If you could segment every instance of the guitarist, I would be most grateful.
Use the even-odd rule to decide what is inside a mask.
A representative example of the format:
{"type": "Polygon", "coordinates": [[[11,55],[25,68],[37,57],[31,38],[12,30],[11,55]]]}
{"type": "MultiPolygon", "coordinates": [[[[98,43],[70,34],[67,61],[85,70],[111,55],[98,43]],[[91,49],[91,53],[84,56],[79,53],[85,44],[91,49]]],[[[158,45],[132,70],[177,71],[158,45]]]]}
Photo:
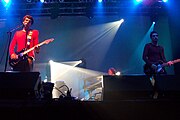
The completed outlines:
{"type": "Polygon", "coordinates": [[[159,91],[156,79],[156,76],[162,74],[166,74],[166,71],[164,67],[160,72],[157,73],[157,70],[158,64],[167,63],[169,67],[170,66],[174,63],[171,61],[167,62],[164,54],[164,48],[162,46],[158,45],[158,33],[155,31],[153,31],[150,33],[151,43],[147,43],[144,48],[143,55],[143,59],[146,64],[144,66],[144,73],[150,78],[153,88],[153,98],[157,99],[156,98],[158,97],[158,93],[159,91]]]}
{"type": "Polygon", "coordinates": [[[17,64],[11,68],[13,68],[13,71],[24,71],[29,72],[33,70],[33,62],[35,59],[35,52],[38,53],[39,53],[40,47],[36,47],[35,50],[34,50],[30,52],[25,55],[21,56],[20,53],[27,49],[28,49],[38,44],[39,31],[38,30],[34,30],[30,29],[31,25],[35,22],[34,21],[33,17],[29,15],[25,15],[23,18],[23,29],[19,31],[16,31],[10,44],[9,51],[10,56],[10,60],[19,60],[18,64],[17,64]]]}

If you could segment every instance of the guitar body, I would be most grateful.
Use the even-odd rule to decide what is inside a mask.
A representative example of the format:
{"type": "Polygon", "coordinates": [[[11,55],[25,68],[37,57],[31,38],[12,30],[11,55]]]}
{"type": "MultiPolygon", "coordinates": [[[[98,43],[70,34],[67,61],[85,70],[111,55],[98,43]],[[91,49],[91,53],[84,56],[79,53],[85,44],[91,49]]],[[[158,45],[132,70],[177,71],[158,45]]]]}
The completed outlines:
{"type": "MultiPolygon", "coordinates": [[[[150,66],[146,64],[144,66],[144,72],[146,75],[159,74],[166,74],[166,72],[165,67],[170,65],[167,64],[169,63],[164,63],[161,61],[157,62],[159,63],[155,63],[156,67],[156,69],[154,69],[150,66]]],[[[180,59],[177,59],[170,62],[173,64],[178,63],[180,62],[180,59]]]]}
{"type": "Polygon", "coordinates": [[[153,69],[150,65],[145,64],[144,67],[144,73],[147,75],[158,74],[156,73],[162,74],[166,74],[166,71],[164,67],[162,67],[162,62],[161,64],[159,63],[158,63],[154,65],[158,66],[157,67],[157,69],[153,69]]]}
{"type": "Polygon", "coordinates": [[[9,56],[9,65],[14,68],[15,67],[17,66],[20,61],[27,60],[28,56],[26,55],[21,56],[21,52],[22,54],[25,50],[25,49],[21,50],[20,52],[16,53],[18,55],[18,59],[11,59],[9,56]]]}

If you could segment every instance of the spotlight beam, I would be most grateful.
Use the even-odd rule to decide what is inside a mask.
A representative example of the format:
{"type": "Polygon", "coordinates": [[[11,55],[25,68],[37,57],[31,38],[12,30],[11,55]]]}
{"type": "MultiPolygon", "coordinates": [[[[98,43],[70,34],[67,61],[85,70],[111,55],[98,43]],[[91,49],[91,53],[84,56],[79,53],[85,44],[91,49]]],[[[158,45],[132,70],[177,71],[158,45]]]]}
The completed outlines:
{"type": "MultiPolygon", "coordinates": [[[[57,71],[58,69],[58,67],[64,68],[63,72],[60,73],[54,76],[53,80],[57,80],[57,79],[65,74],[70,70],[75,69],[73,68],[81,63],[80,59],[79,61],[75,61],[77,62],[73,61],[74,64],[71,66],[72,65],[67,65],[67,61],[66,64],[59,63],[51,61],[49,61],[52,73],[55,73],[52,71],[57,71]]],[[[52,75],[51,78],[52,80],[52,75]]],[[[71,61],[70,63],[72,63],[71,61]]]]}

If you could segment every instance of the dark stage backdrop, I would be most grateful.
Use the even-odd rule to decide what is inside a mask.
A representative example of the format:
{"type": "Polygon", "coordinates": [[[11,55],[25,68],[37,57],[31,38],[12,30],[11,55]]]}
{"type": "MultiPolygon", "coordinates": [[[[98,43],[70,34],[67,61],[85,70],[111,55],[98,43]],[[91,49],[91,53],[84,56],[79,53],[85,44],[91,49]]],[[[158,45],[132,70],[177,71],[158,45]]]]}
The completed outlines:
{"type": "MultiPolygon", "coordinates": [[[[39,41],[41,42],[46,39],[52,38],[56,39],[52,43],[42,46],[40,54],[36,55],[35,67],[35,71],[40,71],[43,76],[46,70],[46,65],[50,59],[57,62],[62,62],[78,60],[82,58],[86,60],[86,68],[89,69],[102,72],[107,72],[108,68],[113,67],[122,72],[122,74],[143,74],[143,67],[144,63],[142,60],[142,53],[145,43],[150,42],[149,33],[147,36],[147,33],[150,28],[152,24],[149,16],[128,16],[124,17],[114,16],[96,16],[91,19],[83,16],[68,16],[64,17],[60,17],[57,19],[50,19],[50,17],[35,17],[35,22],[33,26],[34,29],[38,29],[40,33],[39,41]],[[125,20],[119,28],[117,22],[122,18],[125,20]]],[[[21,24],[20,18],[10,18],[6,19],[0,19],[0,61],[1,71],[5,70],[4,69],[5,60],[8,42],[7,35],[7,31],[21,24]]],[[[169,22],[167,17],[164,16],[159,18],[154,28],[159,34],[159,43],[165,47],[165,53],[167,60],[171,60],[173,58],[172,53],[172,48],[170,34],[169,26],[169,22]]],[[[167,68],[168,74],[174,74],[173,67],[167,68]]],[[[9,65],[7,70],[10,70],[9,65]]]]}
{"type": "MultiPolygon", "coordinates": [[[[180,49],[179,51],[180,46],[179,48],[180,42],[179,40],[180,36],[179,32],[180,26],[180,21],[179,23],[180,15],[180,9],[179,4],[180,6],[180,1],[178,1],[174,0],[172,4],[173,6],[173,8],[169,14],[169,18],[170,28],[171,37],[173,49],[172,48],[173,52],[173,56],[175,60],[176,59],[180,58],[180,49]]],[[[176,75],[180,74],[180,63],[174,65],[175,74],[178,74],[176,75]]]]}

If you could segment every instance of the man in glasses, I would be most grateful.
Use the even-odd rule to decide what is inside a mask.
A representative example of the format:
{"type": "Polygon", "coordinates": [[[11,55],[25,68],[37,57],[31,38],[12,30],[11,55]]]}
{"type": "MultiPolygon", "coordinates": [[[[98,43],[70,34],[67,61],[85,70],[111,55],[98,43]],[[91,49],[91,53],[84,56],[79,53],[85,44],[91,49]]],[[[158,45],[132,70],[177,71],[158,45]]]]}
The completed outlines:
{"type": "Polygon", "coordinates": [[[158,97],[159,91],[158,85],[156,80],[156,76],[162,74],[166,74],[166,71],[164,67],[162,67],[160,66],[164,63],[167,63],[169,67],[170,66],[174,63],[171,61],[167,62],[166,59],[165,55],[164,54],[164,48],[158,44],[158,33],[156,31],[152,31],[150,34],[151,42],[146,44],[144,48],[143,55],[143,59],[145,63],[144,68],[144,73],[150,78],[153,88],[153,98],[156,99],[158,97]]]}

